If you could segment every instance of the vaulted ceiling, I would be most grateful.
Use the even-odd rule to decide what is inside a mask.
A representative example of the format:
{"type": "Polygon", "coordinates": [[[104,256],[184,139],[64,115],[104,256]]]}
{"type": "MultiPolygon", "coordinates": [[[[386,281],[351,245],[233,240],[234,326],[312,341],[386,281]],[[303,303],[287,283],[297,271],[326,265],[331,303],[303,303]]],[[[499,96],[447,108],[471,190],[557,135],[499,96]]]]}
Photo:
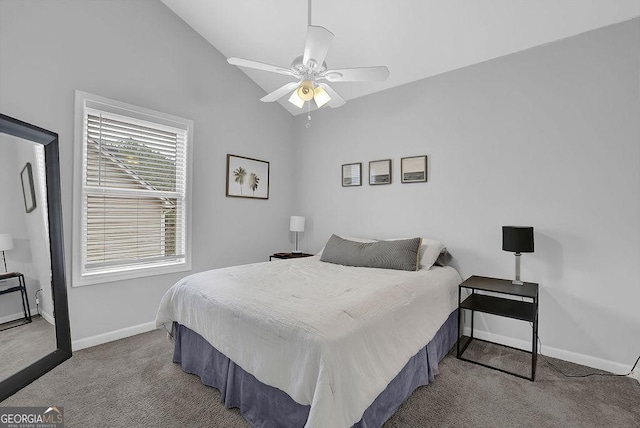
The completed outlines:
{"type": "MultiPolygon", "coordinates": [[[[391,76],[384,82],[331,83],[332,87],[347,101],[362,96],[463,67],[530,48],[640,16],[640,0],[315,0],[312,4],[312,24],[325,27],[336,35],[326,59],[329,68],[387,65],[391,76]]],[[[162,0],[165,4],[226,57],[239,57],[281,66],[288,68],[294,58],[303,53],[307,24],[307,0],[162,0]]],[[[268,93],[292,80],[287,76],[243,68],[247,75],[268,93]]],[[[305,112],[288,103],[286,96],[279,103],[294,115],[305,112]]]]}

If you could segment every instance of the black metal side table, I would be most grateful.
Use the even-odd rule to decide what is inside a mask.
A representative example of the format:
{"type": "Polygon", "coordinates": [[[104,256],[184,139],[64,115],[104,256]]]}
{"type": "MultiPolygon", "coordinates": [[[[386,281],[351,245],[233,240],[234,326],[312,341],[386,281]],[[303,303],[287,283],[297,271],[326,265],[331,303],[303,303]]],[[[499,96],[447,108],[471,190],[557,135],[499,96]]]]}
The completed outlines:
{"type": "Polygon", "coordinates": [[[460,335],[457,344],[457,359],[469,362],[510,374],[515,376],[534,381],[535,377],[537,361],[538,314],[539,298],[539,284],[526,282],[522,285],[515,285],[509,280],[477,276],[472,276],[459,285],[458,325],[462,326],[462,313],[464,309],[471,310],[471,329],[470,336],[463,346],[461,342],[464,336],[460,335]],[[463,357],[464,353],[471,341],[477,340],[502,346],[508,346],[480,339],[474,338],[474,311],[525,321],[532,323],[532,352],[515,348],[514,349],[531,354],[531,376],[528,377],[479,362],[470,360],[463,357]],[[499,297],[476,293],[478,290],[491,292],[507,296],[511,296],[529,299],[528,301],[511,299],[503,296],[499,297]],[[471,293],[465,300],[461,301],[463,288],[470,289],[471,293]]]}
{"type": "Polygon", "coordinates": [[[14,278],[18,278],[18,285],[10,287],[6,289],[0,291],[0,295],[6,294],[19,291],[21,293],[23,310],[24,314],[24,320],[21,324],[13,325],[8,328],[14,327],[25,324],[30,323],[32,320],[28,298],[25,282],[24,275],[19,272],[9,272],[0,274],[0,281],[8,280],[14,278]]]}

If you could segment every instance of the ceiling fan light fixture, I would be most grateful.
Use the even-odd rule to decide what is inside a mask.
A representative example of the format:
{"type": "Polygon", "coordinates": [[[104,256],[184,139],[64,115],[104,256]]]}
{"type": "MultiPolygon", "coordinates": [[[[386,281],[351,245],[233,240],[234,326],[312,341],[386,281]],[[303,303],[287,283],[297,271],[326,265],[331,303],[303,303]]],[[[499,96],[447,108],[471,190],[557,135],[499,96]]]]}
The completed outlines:
{"type": "Polygon", "coordinates": [[[305,101],[298,96],[298,92],[299,88],[292,92],[292,93],[288,101],[299,108],[303,107],[305,101]]]}
{"type": "Polygon", "coordinates": [[[384,81],[389,77],[389,69],[385,66],[328,69],[325,61],[329,48],[334,37],[333,33],[324,27],[311,25],[311,0],[309,0],[308,11],[307,34],[303,54],[294,58],[289,69],[275,65],[234,57],[228,58],[229,63],[238,66],[275,73],[287,75],[294,80],[267,94],[259,100],[263,102],[274,102],[282,99],[289,91],[293,90],[288,101],[302,110],[306,101],[310,112],[312,99],[319,108],[330,102],[329,106],[334,109],[343,105],[347,102],[327,84],[319,81],[338,82],[351,82],[384,81]]]}
{"type": "Polygon", "coordinates": [[[313,83],[309,80],[303,80],[297,90],[297,96],[304,101],[310,101],[314,96],[314,90],[313,83]]]}
{"type": "Polygon", "coordinates": [[[320,108],[324,105],[331,100],[331,98],[327,92],[321,87],[319,86],[314,89],[314,99],[318,108],[320,108]]]}

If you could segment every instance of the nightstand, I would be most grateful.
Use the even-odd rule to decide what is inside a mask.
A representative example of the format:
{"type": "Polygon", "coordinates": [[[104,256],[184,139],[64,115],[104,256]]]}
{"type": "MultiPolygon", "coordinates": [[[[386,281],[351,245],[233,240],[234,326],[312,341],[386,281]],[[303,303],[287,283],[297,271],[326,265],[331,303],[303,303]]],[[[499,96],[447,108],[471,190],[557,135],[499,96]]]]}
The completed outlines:
{"type": "MultiPolygon", "coordinates": [[[[462,360],[504,372],[515,376],[534,381],[537,361],[538,312],[539,296],[539,284],[526,282],[522,285],[515,285],[509,280],[477,276],[472,276],[459,285],[458,325],[462,326],[462,310],[471,310],[471,331],[466,343],[462,345],[462,339],[466,336],[459,335],[457,346],[457,358],[462,360]],[[480,312],[530,322],[532,326],[532,348],[531,352],[515,348],[514,349],[531,354],[531,376],[528,377],[479,362],[470,360],[463,357],[464,353],[471,341],[476,340],[493,343],[489,341],[474,338],[474,312],[480,312]],[[462,288],[471,289],[471,294],[462,301],[462,288]],[[500,296],[481,294],[477,293],[477,291],[485,291],[494,293],[500,296]],[[521,298],[516,300],[512,297],[521,298]]],[[[495,344],[501,346],[507,345],[495,344]]]]}
{"type": "Polygon", "coordinates": [[[272,259],[291,259],[309,257],[313,256],[315,254],[301,253],[275,253],[269,256],[269,261],[272,261],[272,259]]]}
{"type": "MultiPolygon", "coordinates": [[[[0,290],[0,295],[6,294],[19,291],[21,294],[22,302],[22,306],[24,314],[24,321],[20,324],[14,325],[12,324],[9,328],[14,327],[32,322],[32,318],[28,299],[26,286],[24,277],[22,273],[18,272],[8,272],[6,273],[0,273],[0,281],[9,280],[7,279],[17,278],[18,284],[5,289],[0,290]]],[[[2,328],[0,331],[7,329],[8,328],[2,328]]]]}

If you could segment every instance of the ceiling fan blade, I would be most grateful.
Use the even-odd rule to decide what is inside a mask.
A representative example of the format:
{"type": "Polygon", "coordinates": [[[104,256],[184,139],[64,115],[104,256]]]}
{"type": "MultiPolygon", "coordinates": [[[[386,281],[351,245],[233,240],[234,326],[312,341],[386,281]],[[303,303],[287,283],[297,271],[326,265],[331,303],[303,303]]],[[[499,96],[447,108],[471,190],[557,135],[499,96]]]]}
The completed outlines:
{"type": "Polygon", "coordinates": [[[273,102],[288,94],[300,84],[296,82],[292,82],[286,84],[272,92],[260,99],[260,101],[265,102],[273,102]]]}
{"type": "Polygon", "coordinates": [[[234,57],[226,59],[230,64],[243,67],[250,68],[271,72],[293,76],[294,74],[291,70],[286,68],[273,65],[250,60],[234,57]]]}
{"type": "Polygon", "coordinates": [[[330,31],[323,27],[317,26],[308,26],[306,40],[303,57],[303,64],[313,69],[317,68],[322,66],[334,36],[330,31]],[[310,61],[313,61],[314,65],[310,65],[310,61]]]}
{"type": "Polygon", "coordinates": [[[339,95],[328,85],[324,83],[319,83],[319,86],[323,88],[329,95],[331,99],[331,100],[326,104],[332,108],[337,108],[343,106],[347,102],[339,95]]]}
{"type": "Polygon", "coordinates": [[[328,70],[323,73],[323,77],[330,82],[342,82],[365,81],[383,81],[387,79],[389,75],[389,69],[385,66],[379,66],[375,67],[369,67],[351,68],[328,70]]]}

